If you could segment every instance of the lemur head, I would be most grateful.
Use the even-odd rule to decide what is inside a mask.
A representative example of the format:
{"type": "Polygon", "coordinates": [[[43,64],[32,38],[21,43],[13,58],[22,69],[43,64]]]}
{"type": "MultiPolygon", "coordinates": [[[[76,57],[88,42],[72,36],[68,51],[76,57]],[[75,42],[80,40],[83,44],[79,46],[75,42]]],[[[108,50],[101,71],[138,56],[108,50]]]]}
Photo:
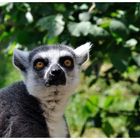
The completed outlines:
{"type": "Polygon", "coordinates": [[[27,52],[16,49],[15,50],[14,52],[13,61],[16,67],[20,69],[23,74],[25,78],[25,84],[30,94],[32,94],[36,96],[46,96],[43,94],[47,94],[47,92],[53,92],[57,91],[64,94],[68,94],[72,92],[74,90],[78,83],[79,79],[79,69],[82,64],[86,61],[89,55],[89,50],[91,46],[90,42],[85,44],[75,49],[73,49],[67,46],[63,45],[42,46],[36,48],[31,51],[27,52]]]}

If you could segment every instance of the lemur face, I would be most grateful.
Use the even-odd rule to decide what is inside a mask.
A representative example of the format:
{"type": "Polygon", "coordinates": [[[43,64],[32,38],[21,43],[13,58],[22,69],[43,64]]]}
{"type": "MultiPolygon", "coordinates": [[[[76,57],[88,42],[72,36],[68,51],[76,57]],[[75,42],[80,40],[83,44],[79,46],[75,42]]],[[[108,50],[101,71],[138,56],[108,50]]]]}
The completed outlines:
{"type": "Polygon", "coordinates": [[[30,72],[33,73],[34,77],[34,79],[38,82],[36,83],[40,83],[44,84],[44,86],[48,87],[53,86],[66,85],[69,81],[70,77],[74,77],[76,73],[76,71],[74,70],[78,69],[74,67],[76,67],[76,57],[74,53],[70,50],[68,48],[64,47],[50,46],[52,47],[41,47],[34,50],[30,53],[29,58],[30,68],[30,72]]]}
{"type": "Polygon", "coordinates": [[[86,61],[88,57],[89,50],[91,46],[90,43],[87,43],[75,49],[75,50],[67,46],[62,45],[48,46],[43,46],[36,48],[29,52],[19,51],[21,50],[15,50],[14,52],[14,56],[13,58],[15,66],[19,68],[22,72],[25,78],[25,83],[30,93],[31,92],[32,93],[36,91],[45,90],[57,90],[63,92],[60,90],[70,91],[76,87],[78,83],[79,79],[79,71],[80,65],[86,61]]]}

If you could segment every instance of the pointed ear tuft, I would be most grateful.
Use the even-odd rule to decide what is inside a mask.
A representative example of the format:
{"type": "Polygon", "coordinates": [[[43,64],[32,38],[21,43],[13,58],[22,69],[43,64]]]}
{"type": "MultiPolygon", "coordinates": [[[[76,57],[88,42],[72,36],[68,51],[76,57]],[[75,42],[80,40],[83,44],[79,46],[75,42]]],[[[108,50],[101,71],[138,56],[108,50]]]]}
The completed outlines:
{"type": "Polygon", "coordinates": [[[76,48],[74,51],[76,55],[78,64],[80,64],[80,65],[84,63],[89,57],[89,53],[92,46],[93,45],[89,42],[86,43],[76,48]]]}
{"type": "Polygon", "coordinates": [[[28,60],[29,52],[23,51],[16,49],[14,51],[13,58],[13,62],[15,66],[21,70],[21,71],[26,72],[26,69],[28,65],[28,60]]]}

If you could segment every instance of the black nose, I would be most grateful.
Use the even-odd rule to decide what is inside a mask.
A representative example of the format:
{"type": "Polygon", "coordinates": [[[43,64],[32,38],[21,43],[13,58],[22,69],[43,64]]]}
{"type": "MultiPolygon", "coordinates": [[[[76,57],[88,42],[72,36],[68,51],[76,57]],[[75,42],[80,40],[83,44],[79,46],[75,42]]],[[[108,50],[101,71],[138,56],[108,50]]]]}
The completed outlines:
{"type": "Polygon", "coordinates": [[[50,74],[53,76],[58,76],[62,74],[62,70],[60,68],[56,67],[52,69],[51,68],[50,74]]]}
{"type": "Polygon", "coordinates": [[[65,85],[66,83],[66,79],[65,74],[61,67],[58,65],[53,65],[50,70],[49,73],[48,78],[46,82],[47,84],[45,85],[65,85]]]}

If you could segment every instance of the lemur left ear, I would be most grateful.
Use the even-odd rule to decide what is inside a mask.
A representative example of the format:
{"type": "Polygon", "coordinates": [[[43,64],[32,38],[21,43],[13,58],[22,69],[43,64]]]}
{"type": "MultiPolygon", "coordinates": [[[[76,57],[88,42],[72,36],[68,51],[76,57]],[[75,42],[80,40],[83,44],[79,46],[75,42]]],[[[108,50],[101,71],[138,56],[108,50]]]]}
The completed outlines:
{"type": "Polygon", "coordinates": [[[26,72],[26,69],[29,63],[28,60],[29,52],[23,51],[16,49],[14,51],[13,57],[13,61],[14,65],[18,68],[23,72],[26,72]]]}
{"type": "Polygon", "coordinates": [[[77,61],[79,65],[82,65],[89,57],[89,52],[92,45],[90,42],[88,42],[76,48],[74,51],[75,52],[77,61]]]}

